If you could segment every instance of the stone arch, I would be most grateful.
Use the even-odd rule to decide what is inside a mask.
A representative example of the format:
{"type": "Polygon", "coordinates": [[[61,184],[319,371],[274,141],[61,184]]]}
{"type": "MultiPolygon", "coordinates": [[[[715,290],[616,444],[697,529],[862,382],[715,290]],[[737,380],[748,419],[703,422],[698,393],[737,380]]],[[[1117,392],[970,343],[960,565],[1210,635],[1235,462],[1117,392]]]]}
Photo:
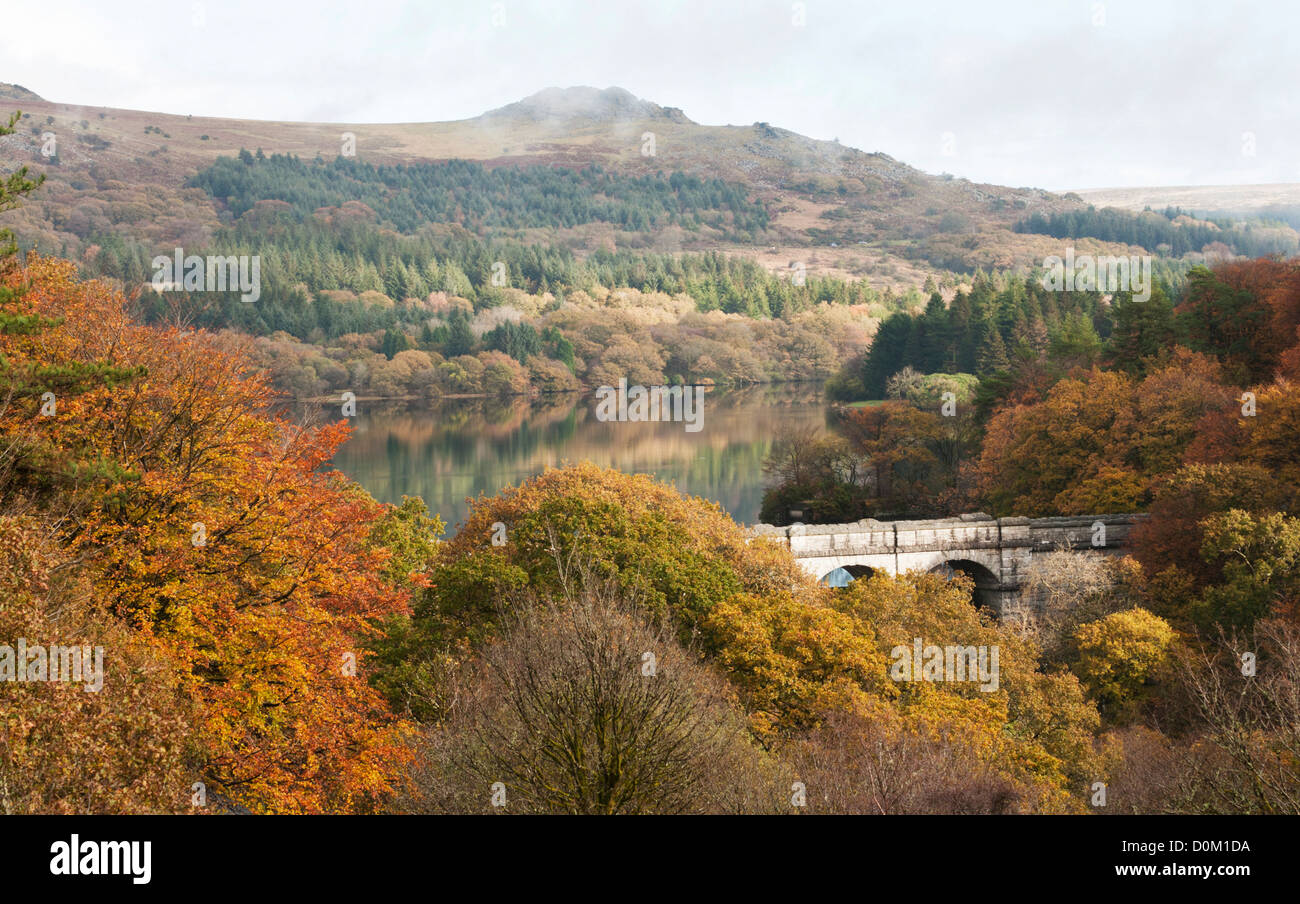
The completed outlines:
{"type": "Polygon", "coordinates": [[[820,579],[821,583],[831,587],[838,588],[846,586],[853,581],[862,577],[869,577],[876,573],[876,569],[869,566],[857,564],[850,564],[837,567],[829,572],[820,579]]]}
{"type": "Polygon", "coordinates": [[[972,579],[975,585],[973,601],[977,607],[988,609],[996,615],[1000,614],[1002,599],[1004,595],[1002,585],[998,576],[984,564],[968,559],[948,559],[930,569],[931,573],[940,574],[950,578],[957,573],[964,574],[972,579]]]}

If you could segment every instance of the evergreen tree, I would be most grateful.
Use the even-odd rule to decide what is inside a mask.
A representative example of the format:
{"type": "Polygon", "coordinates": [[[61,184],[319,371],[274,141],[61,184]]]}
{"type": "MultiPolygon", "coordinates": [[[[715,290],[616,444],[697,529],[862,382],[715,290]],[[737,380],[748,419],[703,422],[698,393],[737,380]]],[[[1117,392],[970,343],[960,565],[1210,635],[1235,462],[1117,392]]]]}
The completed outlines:
{"type": "Polygon", "coordinates": [[[1178,339],[1178,330],[1172,303],[1162,287],[1157,286],[1152,289],[1150,298],[1144,302],[1133,300],[1132,293],[1124,293],[1116,296],[1111,309],[1113,328],[1107,344],[1108,359],[1116,366],[1133,373],[1142,372],[1144,360],[1175,344],[1178,339]]]}
{"type": "Polygon", "coordinates": [[[508,321],[501,324],[488,333],[484,338],[486,347],[504,352],[521,363],[526,363],[529,357],[541,353],[541,339],[531,325],[508,321]]]}
{"type": "Polygon", "coordinates": [[[1090,367],[1096,362],[1100,355],[1102,343],[1090,319],[1082,312],[1075,312],[1064,319],[1061,327],[1051,339],[1049,354],[1057,366],[1064,369],[1074,366],[1090,367]]]}
{"type": "Polygon", "coordinates": [[[932,373],[944,371],[949,362],[951,344],[953,338],[948,310],[941,295],[936,291],[930,295],[925,311],[921,319],[924,325],[922,334],[919,338],[920,347],[920,361],[913,365],[924,373],[932,373]]]}
{"type": "Polygon", "coordinates": [[[388,329],[384,335],[381,348],[382,353],[390,360],[398,353],[412,348],[409,338],[402,330],[388,329]]]}
{"type": "Polygon", "coordinates": [[[547,344],[547,356],[565,364],[572,374],[576,372],[576,363],[573,344],[554,326],[549,326],[544,331],[542,337],[547,344]]]}
{"type": "Polygon", "coordinates": [[[994,326],[987,330],[984,342],[980,349],[977,364],[977,375],[983,378],[998,372],[1008,370],[1010,363],[1005,344],[1000,333],[994,326]]]}
{"type": "Polygon", "coordinates": [[[949,319],[952,336],[950,355],[953,372],[973,373],[975,366],[976,350],[973,340],[973,323],[974,317],[970,300],[966,293],[958,291],[949,308],[949,319]]]}
{"type": "Polygon", "coordinates": [[[878,399],[884,397],[886,380],[908,363],[904,357],[909,339],[913,330],[913,319],[909,314],[898,313],[889,317],[881,324],[863,361],[862,383],[869,398],[878,399]]]}
{"type": "Polygon", "coordinates": [[[445,346],[445,355],[449,358],[473,353],[477,340],[471,328],[469,315],[463,311],[458,309],[450,316],[448,324],[448,336],[445,346]]]}

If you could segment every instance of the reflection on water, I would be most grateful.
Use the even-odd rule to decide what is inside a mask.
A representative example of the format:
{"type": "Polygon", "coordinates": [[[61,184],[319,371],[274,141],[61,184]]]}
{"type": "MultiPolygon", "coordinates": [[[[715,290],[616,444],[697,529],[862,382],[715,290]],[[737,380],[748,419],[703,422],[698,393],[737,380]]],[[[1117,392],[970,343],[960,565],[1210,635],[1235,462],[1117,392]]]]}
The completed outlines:
{"type": "MultiPolygon", "coordinates": [[[[417,408],[359,403],[351,437],[335,455],[332,465],[358,482],[380,501],[398,503],[403,495],[418,495],[453,528],[468,515],[467,496],[492,495],[507,484],[516,484],[549,466],[586,461],[632,473],[647,473],[676,484],[682,491],[716,501],[739,522],[756,523],[765,482],[761,466],[775,434],[783,426],[822,426],[826,419],[819,386],[801,385],[709,392],[704,401],[703,430],[688,434],[681,423],[620,423],[596,421],[594,396],[567,395],[539,400],[454,400],[417,408]]],[[[327,417],[338,418],[338,407],[325,408],[327,417]]]]}

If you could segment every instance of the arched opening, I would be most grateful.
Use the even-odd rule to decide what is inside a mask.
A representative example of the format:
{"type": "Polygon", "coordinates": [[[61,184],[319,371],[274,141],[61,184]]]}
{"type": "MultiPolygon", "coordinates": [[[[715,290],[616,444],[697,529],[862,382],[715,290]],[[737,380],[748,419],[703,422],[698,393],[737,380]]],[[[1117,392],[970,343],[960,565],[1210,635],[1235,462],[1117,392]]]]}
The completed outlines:
{"type": "Polygon", "coordinates": [[[841,588],[846,586],[854,580],[861,577],[869,577],[876,571],[869,566],[861,565],[849,565],[834,569],[821,579],[821,583],[832,588],[841,588]]]}
{"type": "Polygon", "coordinates": [[[1002,594],[1001,583],[996,575],[987,567],[974,561],[957,559],[944,562],[931,569],[931,573],[939,574],[952,579],[958,572],[971,578],[975,585],[973,601],[977,607],[988,609],[995,616],[1000,615],[1002,594]]]}

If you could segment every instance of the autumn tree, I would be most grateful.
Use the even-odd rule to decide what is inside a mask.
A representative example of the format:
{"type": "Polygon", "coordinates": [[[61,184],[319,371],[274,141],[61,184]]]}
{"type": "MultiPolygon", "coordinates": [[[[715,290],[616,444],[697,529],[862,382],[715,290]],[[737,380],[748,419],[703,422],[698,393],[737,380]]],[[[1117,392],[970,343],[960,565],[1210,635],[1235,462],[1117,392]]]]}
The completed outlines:
{"type": "Polygon", "coordinates": [[[901,576],[876,575],[854,581],[834,596],[832,605],[869,629],[879,652],[890,657],[899,646],[910,650],[917,637],[926,645],[972,647],[999,651],[997,688],[974,681],[890,681],[897,694],[892,706],[912,730],[965,747],[984,764],[1012,782],[1023,807],[1038,810],[1071,810],[1079,807],[1078,791],[1106,769],[1092,740],[1100,719],[1075,676],[1040,669],[1036,647],[1013,627],[996,625],[973,605],[971,582],[962,576],[952,581],[939,575],[912,573],[901,576]]]}
{"type": "Polygon", "coordinates": [[[1296,606],[1300,599],[1300,519],[1278,512],[1257,516],[1243,510],[1231,509],[1207,518],[1203,523],[1201,555],[1205,560],[1222,563],[1223,581],[1205,588],[1199,601],[1192,608],[1192,618],[1203,626],[1216,625],[1248,629],[1258,620],[1279,609],[1296,606]]]}
{"type": "Polygon", "coordinates": [[[833,523],[857,520],[865,514],[867,493],[864,463],[853,451],[843,437],[809,428],[783,430],[777,434],[763,466],[770,483],[764,497],[760,517],[763,523],[790,524],[793,509],[801,512],[797,520],[808,523],[833,523]]]}
{"type": "Polygon", "coordinates": [[[784,803],[791,783],[774,760],[752,742],[730,686],[680,646],[670,628],[644,611],[616,583],[576,578],[563,581],[565,599],[520,601],[502,630],[465,669],[450,717],[432,733],[423,749],[429,760],[416,766],[416,793],[403,807],[426,812],[465,812],[613,814],[777,812],[784,803]]]}
{"type": "Polygon", "coordinates": [[[939,432],[938,415],[901,400],[846,410],[840,427],[852,448],[865,459],[871,487],[884,508],[905,507],[928,497],[929,491],[927,484],[933,473],[937,460],[932,444],[939,432]]]}
{"type": "Polygon", "coordinates": [[[0,813],[174,813],[191,811],[194,782],[202,780],[201,753],[193,739],[194,708],[179,690],[180,675],[165,653],[132,633],[97,604],[85,578],[76,572],[46,526],[36,519],[0,514],[0,637],[11,650],[20,637],[33,646],[58,645],[77,649],[83,674],[63,673],[59,664],[46,660],[45,667],[59,674],[60,680],[15,681],[14,669],[28,666],[11,658],[0,669],[10,671],[0,686],[0,813]]]}
{"type": "Polygon", "coordinates": [[[1166,621],[1141,608],[1135,608],[1110,614],[1098,620],[1079,625],[1071,635],[1073,651],[1072,668],[1092,696],[1104,707],[1118,712],[1136,703],[1170,664],[1176,634],[1166,621]]]}
{"type": "Polygon", "coordinates": [[[1246,384],[1261,382],[1271,376],[1276,363],[1276,352],[1272,350],[1273,342],[1267,334],[1272,313],[1260,298],[1260,279],[1267,279],[1258,268],[1227,265],[1211,270],[1200,266],[1189,273],[1187,292],[1176,310],[1191,348],[1212,355],[1222,362],[1234,380],[1246,384]]]}
{"type": "Polygon", "coordinates": [[[1133,405],[1136,418],[1131,448],[1125,450],[1126,457],[1148,478],[1167,475],[1190,457],[1193,445],[1204,430],[1206,423],[1237,412],[1236,393],[1224,384],[1221,370],[1210,358],[1179,349],[1158,360],[1149,362],[1148,373],[1136,384],[1133,405]]]}
{"type": "Polygon", "coordinates": [[[816,728],[793,746],[790,754],[796,773],[806,789],[806,811],[812,815],[989,815],[1021,812],[1026,803],[1016,783],[979,758],[965,744],[945,734],[908,729],[898,717],[884,714],[871,718],[857,713],[835,711],[816,728]]]}
{"type": "Polygon", "coordinates": [[[1135,379],[1121,373],[1096,370],[1057,382],[1040,402],[1008,405],[995,413],[987,428],[979,467],[981,486],[997,511],[1028,515],[1075,514],[1132,511],[1145,507],[1160,481],[1183,462],[1207,423],[1234,410],[1234,391],[1220,383],[1220,370],[1212,360],[1183,349],[1154,364],[1147,375],[1135,379]]]}
{"type": "MultiPolygon", "coordinates": [[[[1300,501],[1300,384],[1285,378],[1280,378],[1270,384],[1257,389],[1252,416],[1239,418],[1241,442],[1236,458],[1242,462],[1265,469],[1283,486],[1292,488],[1290,506],[1300,501]]],[[[1240,415],[1240,406],[1234,404],[1230,413],[1240,415]]]]}
{"type": "Polygon", "coordinates": [[[1226,632],[1217,643],[1187,650],[1179,659],[1179,675],[1203,720],[1205,743],[1183,748],[1180,768],[1192,790],[1184,807],[1185,812],[1248,814],[1299,814],[1300,806],[1300,632],[1293,617],[1260,620],[1249,632],[1226,632]],[[1254,668],[1244,675],[1244,654],[1249,654],[1254,668]]]}
{"type": "Polygon", "coordinates": [[[1144,601],[1145,580],[1140,564],[1130,557],[1116,558],[1092,550],[1060,548],[1044,555],[1035,555],[1024,573],[1021,590],[1023,598],[1033,604],[1023,610],[1019,626],[1040,648],[1045,662],[1063,664],[1069,654],[1069,641],[1075,630],[1081,625],[1133,607],[1144,601]]]}
{"type": "Polygon", "coordinates": [[[1030,516],[1132,510],[1142,506],[1143,478],[1124,458],[1124,452],[1130,448],[1135,427],[1132,404],[1133,384],[1126,376],[1095,370],[1083,376],[1059,381],[1041,403],[1008,406],[997,412],[989,423],[979,464],[980,486],[996,512],[1030,516]]]}
{"type": "Polygon", "coordinates": [[[879,711],[897,693],[886,679],[887,661],[870,626],[855,621],[850,615],[796,594],[781,592],[765,594],[740,594],[720,603],[707,615],[701,629],[705,648],[715,657],[724,672],[739,689],[750,712],[751,726],[758,737],[768,742],[814,728],[827,711],[849,711],[867,715],[879,711]]]}
{"type": "Polygon", "coordinates": [[[0,434],[15,451],[14,471],[31,479],[5,483],[5,503],[36,505],[54,517],[68,510],[68,494],[79,493],[78,518],[59,522],[60,541],[80,562],[92,592],[104,609],[177,665],[179,690],[195,706],[194,729],[207,785],[237,805],[260,811],[364,810],[374,807],[389,791],[403,755],[403,726],[389,715],[378,692],[369,687],[362,640],[375,630],[374,621],[406,606],[405,594],[380,577],[389,552],[370,541],[371,525],[383,510],[360,490],[321,468],[347,433],[343,424],[311,429],[268,415],[269,389],[240,354],[205,334],[181,335],[140,325],[129,317],[126,300],[101,282],[78,282],[69,263],[31,257],[24,305],[55,324],[41,333],[0,336],[5,360],[32,373],[63,366],[130,369],[136,375],[121,385],[108,380],[58,399],[53,414],[40,416],[33,406],[11,405],[0,414],[0,434]],[[39,445],[22,440],[35,430],[39,445]]]}
{"type": "Polygon", "coordinates": [[[1187,465],[1166,476],[1158,483],[1150,517],[1134,527],[1132,535],[1135,556],[1141,561],[1147,574],[1154,576],[1173,568],[1186,574],[1200,587],[1222,580],[1221,562],[1204,560],[1201,553],[1202,523],[1211,516],[1234,508],[1261,514],[1282,505],[1278,484],[1265,469],[1255,465],[1221,463],[1187,465]]]}

